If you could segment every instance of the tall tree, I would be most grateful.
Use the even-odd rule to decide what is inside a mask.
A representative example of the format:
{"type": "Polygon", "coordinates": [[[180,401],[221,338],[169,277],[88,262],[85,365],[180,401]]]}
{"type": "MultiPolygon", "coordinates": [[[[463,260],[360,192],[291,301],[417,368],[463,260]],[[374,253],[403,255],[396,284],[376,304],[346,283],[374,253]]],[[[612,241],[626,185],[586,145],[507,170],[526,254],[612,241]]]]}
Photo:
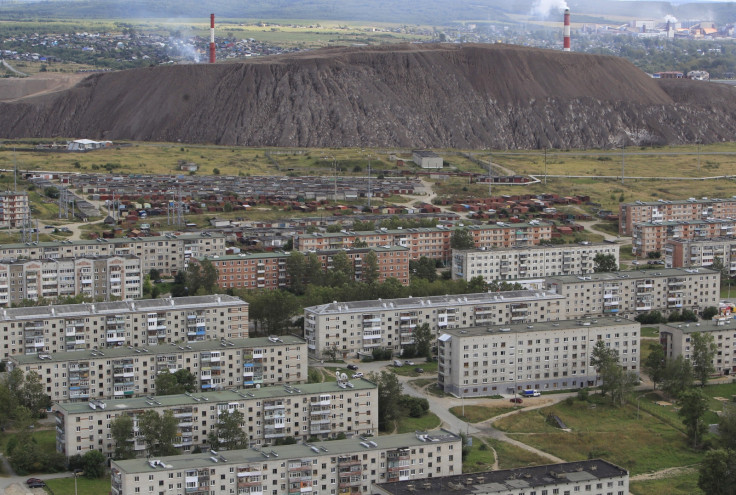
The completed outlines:
{"type": "Polygon", "coordinates": [[[410,261],[409,265],[411,276],[425,279],[431,282],[435,281],[437,278],[437,269],[436,262],[432,259],[423,256],[415,261],[410,261]]]}
{"type": "Polygon", "coordinates": [[[380,276],[378,262],[378,258],[374,250],[370,250],[365,256],[363,260],[362,272],[362,276],[361,281],[370,284],[377,282],[380,276]]]}
{"type": "Polygon", "coordinates": [[[699,470],[698,486],[706,495],[736,495],[736,451],[723,449],[718,449],[707,452],[699,470]]]}
{"type": "Polygon", "coordinates": [[[475,242],[471,231],[466,228],[462,228],[454,230],[451,236],[450,240],[450,244],[451,248],[456,249],[471,249],[475,248],[475,242]]]}
{"type": "Polygon", "coordinates": [[[691,361],[695,378],[701,383],[701,386],[705,386],[711,374],[715,372],[715,368],[713,364],[713,360],[716,354],[717,350],[713,335],[709,333],[696,332],[691,334],[691,344],[692,348],[691,361]]]}
{"type": "Polygon", "coordinates": [[[594,258],[594,270],[596,273],[601,272],[611,272],[618,271],[619,268],[614,255],[613,254],[609,254],[597,253],[594,258]]]}
{"type": "Polygon", "coordinates": [[[353,264],[344,251],[339,251],[332,257],[332,267],[329,278],[331,286],[341,286],[355,279],[353,264]]]}
{"type": "Polygon", "coordinates": [[[166,410],[163,415],[159,415],[156,411],[150,410],[146,410],[138,418],[139,432],[143,437],[149,454],[158,456],[173,455],[178,453],[174,443],[178,429],[178,421],[174,416],[172,410],[166,410]]]}
{"type": "Polygon", "coordinates": [[[378,385],[378,426],[381,431],[389,431],[393,425],[393,421],[398,417],[399,401],[402,390],[402,386],[395,374],[384,370],[379,374],[371,373],[370,380],[378,385]]]}
{"type": "Polygon", "coordinates": [[[433,340],[433,333],[428,323],[423,323],[416,326],[413,330],[413,337],[416,354],[421,357],[430,358],[431,356],[431,344],[433,340]]]}
{"type": "Polygon", "coordinates": [[[164,370],[156,376],[155,385],[156,395],[170,395],[181,394],[187,392],[194,392],[196,388],[196,377],[187,369],[182,368],[171,374],[168,370],[164,370]]]}
{"type": "Polygon", "coordinates": [[[298,295],[304,294],[304,281],[306,273],[306,258],[301,252],[294,250],[286,261],[286,269],[291,291],[298,295]]]}
{"type": "Polygon", "coordinates": [[[117,460],[124,459],[130,459],[135,457],[134,443],[133,439],[134,433],[134,427],[132,417],[122,414],[110,422],[111,435],[115,446],[113,454],[113,459],[117,460]]]}
{"type": "Polygon", "coordinates": [[[105,468],[106,458],[104,454],[98,450],[88,450],[82,457],[83,468],[85,477],[92,479],[101,478],[105,472],[105,468]]]}
{"type": "Polygon", "coordinates": [[[668,360],[664,371],[661,389],[671,397],[679,397],[680,394],[692,386],[693,382],[693,371],[690,362],[681,355],[676,358],[668,360]]]}
{"type": "Polygon", "coordinates": [[[247,448],[247,436],[243,428],[245,420],[244,414],[236,408],[232,413],[226,410],[219,413],[218,419],[213,430],[208,434],[209,441],[213,448],[218,449],[223,448],[227,450],[233,450],[247,448]]]}
{"type": "Polygon", "coordinates": [[[686,427],[688,437],[692,442],[694,448],[698,446],[707,430],[707,426],[703,420],[703,416],[708,410],[708,398],[701,389],[691,388],[681,393],[679,397],[680,408],[678,412],[679,416],[683,417],[683,423],[686,427]]]}
{"type": "Polygon", "coordinates": [[[666,360],[663,347],[659,343],[651,345],[650,353],[643,364],[643,369],[653,382],[654,388],[656,391],[657,384],[661,383],[663,379],[666,366],[666,360]]]}
{"type": "Polygon", "coordinates": [[[322,285],[324,284],[325,274],[320,260],[316,253],[309,253],[306,258],[305,269],[306,284],[322,285]]]}
{"type": "Polygon", "coordinates": [[[732,450],[736,450],[736,407],[730,403],[728,404],[724,404],[723,411],[719,418],[719,424],[718,431],[720,439],[720,443],[722,447],[732,450]]]}
{"type": "Polygon", "coordinates": [[[601,340],[597,340],[591,353],[590,365],[596,369],[596,386],[599,377],[605,382],[601,389],[602,393],[606,393],[606,381],[602,374],[604,370],[608,371],[611,365],[618,363],[618,352],[606,345],[605,341],[601,340]]]}

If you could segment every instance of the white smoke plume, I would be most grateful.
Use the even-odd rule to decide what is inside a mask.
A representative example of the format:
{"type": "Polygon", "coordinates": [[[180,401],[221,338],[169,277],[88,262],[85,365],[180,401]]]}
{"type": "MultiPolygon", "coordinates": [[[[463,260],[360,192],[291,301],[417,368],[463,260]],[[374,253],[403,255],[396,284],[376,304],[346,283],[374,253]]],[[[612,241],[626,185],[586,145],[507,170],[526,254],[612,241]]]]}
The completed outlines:
{"type": "Polygon", "coordinates": [[[667,22],[676,23],[679,21],[673,16],[668,14],[668,15],[665,16],[664,21],[667,22]]]}
{"type": "Polygon", "coordinates": [[[564,10],[569,8],[565,0],[536,0],[532,7],[532,15],[546,18],[550,16],[551,13],[556,13],[557,10],[561,14],[564,10]]]}

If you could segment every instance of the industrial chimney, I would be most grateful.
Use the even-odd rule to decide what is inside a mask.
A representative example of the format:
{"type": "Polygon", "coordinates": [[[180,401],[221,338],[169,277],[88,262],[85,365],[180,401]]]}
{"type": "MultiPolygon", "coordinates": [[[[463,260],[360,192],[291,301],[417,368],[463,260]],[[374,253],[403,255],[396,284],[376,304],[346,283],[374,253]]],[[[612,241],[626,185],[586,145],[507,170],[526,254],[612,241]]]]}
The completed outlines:
{"type": "Polygon", "coordinates": [[[569,52],[571,48],[570,31],[570,8],[564,10],[564,17],[563,40],[563,51],[569,52]]]}
{"type": "MultiPolygon", "coordinates": [[[[209,57],[209,63],[215,63],[216,59],[215,50],[215,36],[214,32],[215,24],[215,15],[213,12],[210,17],[211,24],[210,31],[209,57]]],[[[569,27],[568,29],[568,37],[569,35],[569,27]]]]}

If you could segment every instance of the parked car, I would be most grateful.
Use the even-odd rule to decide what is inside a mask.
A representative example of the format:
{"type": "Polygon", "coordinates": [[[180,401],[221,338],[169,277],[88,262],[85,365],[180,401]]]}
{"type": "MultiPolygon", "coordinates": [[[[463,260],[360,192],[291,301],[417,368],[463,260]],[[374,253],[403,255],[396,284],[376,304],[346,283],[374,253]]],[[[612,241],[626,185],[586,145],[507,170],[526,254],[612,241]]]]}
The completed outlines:
{"type": "Polygon", "coordinates": [[[364,376],[362,372],[356,372],[358,373],[354,373],[352,376],[353,379],[362,378],[364,376]]]}
{"type": "Polygon", "coordinates": [[[523,399],[521,398],[515,397],[517,398],[512,398],[511,397],[510,402],[514,403],[519,404],[523,403],[523,399]]]}
{"type": "Polygon", "coordinates": [[[421,374],[422,373],[424,373],[424,369],[420,367],[416,367],[414,371],[421,374]]]}
{"type": "Polygon", "coordinates": [[[397,367],[402,367],[403,365],[403,363],[399,360],[394,360],[393,363],[394,366],[397,367]]]}
{"type": "Polygon", "coordinates": [[[541,394],[538,390],[534,389],[530,389],[528,390],[524,390],[522,394],[523,396],[528,397],[537,397],[541,395],[541,394]]]}
{"type": "Polygon", "coordinates": [[[348,364],[347,367],[347,369],[352,370],[358,370],[358,366],[354,364],[348,364]]]}
{"type": "Polygon", "coordinates": [[[26,480],[26,484],[30,485],[30,484],[38,482],[39,482],[43,481],[38,478],[33,478],[33,477],[26,480]]]}
{"type": "Polygon", "coordinates": [[[31,488],[41,488],[46,486],[45,482],[40,479],[36,478],[31,478],[26,481],[26,482],[30,489],[31,488]]]}
{"type": "Polygon", "coordinates": [[[416,364],[413,361],[407,360],[403,363],[406,365],[410,366],[414,366],[416,364]]]}

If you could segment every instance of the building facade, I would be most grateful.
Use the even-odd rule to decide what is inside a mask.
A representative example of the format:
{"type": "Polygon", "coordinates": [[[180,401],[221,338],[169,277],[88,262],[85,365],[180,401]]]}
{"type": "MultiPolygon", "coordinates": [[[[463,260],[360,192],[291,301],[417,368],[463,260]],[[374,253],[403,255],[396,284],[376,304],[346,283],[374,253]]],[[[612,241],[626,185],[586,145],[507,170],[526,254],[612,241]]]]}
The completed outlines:
{"type": "MultiPolygon", "coordinates": [[[[225,288],[271,289],[286,288],[291,282],[287,266],[287,261],[292,253],[280,252],[269,252],[267,253],[246,253],[208,258],[218,271],[218,285],[225,288]]],[[[396,278],[403,285],[409,285],[409,249],[400,246],[377,247],[369,248],[356,248],[340,250],[323,250],[315,253],[325,271],[331,269],[333,258],[338,252],[344,252],[352,263],[356,281],[364,280],[364,257],[371,251],[377,255],[378,281],[382,282],[389,278],[396,278]]]]}
{"type": "Polygon", "coordinates": [[[134,426],[134,448],[137,455],[145,455],[145,440],[137,433],[138,419],[146,411],[152,410],[160,415],[170,410],[179,421],[176,447],[187,453],[198,446],[207,451],[208,433],[215,428],[218,416],[223,411],[241,411],[245,420],[242,426],[250,446],[271,444],[280,439],[292,437],[300,441],[333,439],[340,433],[349,438],[365,435],[372,436],[377,435],[377,385],[363,379],[349,381],[350,386],[333,382],[306,384],[291,387],[275,386],[243,391],[224,391],[100,401],[82,402],[62,402],[55,405],[57,450],[68,456],[98,449],[110,457],[115,447],[109,424],[123,414],[132,418],[134,426]]]}
{"type": "Polygon", "coordinates": [[[594,259],[597,254],[614,256],[616,265],[619,266],[619,245],[604,243],[598,244],[582,243],[580,244],[550,245],[507,248],[461,250],[453,249],[452,254],[452,278],[470,281],[473,277],[482,276],[486,282],[546,277],[556,275],[594,273],[595,265],[594,259]]]}
{"type": "Polygon", "coordinates": [[[166,370],[172,373],[179,369],[189,369],[195,376],[197,389],[201,391],[220,390],[230,387],[254,388],[269,385],[303,383],[307,377],[307,350],[303,340],[293,336],[280,337],[212,340],[183,345],[174,344],[149,347],[123,347],[101,350],[88,350],[32,355],[10,356],[9,369],[19,368],[25,373],[31,371],[37,373],[45,387],[45,392],[54,402],[98,399],[120,399],[155,394],[155,380],[158,374],[166,370]]]}
{"type": "Polygon", "coordinates": [[[514,393],[529,389],[535,389],[543,392],[597,386],[597,371],[589,362],[596,341],[603,340],[609,347],[618,351],[620,365],[626,370],[638,373],[640,349],[640,323],[619,318],[599,318],[580,320],[565,320],[527,325],[488,326],[448,330],[438,338],[438,386],[448,393],[461,397],[467,397],[514,393]]]}
{"type": "Polygon", "coordinates": [[[134,493],[185,493],[195,495],[242,493],[266,495],[293,495],[341,494],[354,495],[370,493],[374,484],[382,482],[417,480],[462,473],[462,441],[460,437],[444,430],[339,440],[323,444],[302,444],[261,448],[164,457],[160,459],[140,459],[111,461],[111,495],[126,495],[134,493]]]}
{"type": "Polygon", "coordinates": [[[364,242],[368,247],[385,246],[402,246],[410,249],[410,259],[418,259],[423,256],[433,259],[449,261],[451,256],[450,240],[454,231],[458,229],[467,229],[472,236],[477,248],[493,248],[537,245],[551,239],[552,224],[533,220],[528,223],[509,223],[499,222],[492,224],[450,227],[416,228],[390,230],[384,228],[372,231],[303,234],[294,237],[294,248],[302,252],[350,247],[357,241],[364,242]]]}
{"type": "Polygon", "coordinates": [[[305,308],[305,334],[310,356],[321,357],[326,349],[336,349],[337,353],[345,356],[359,353],[370,354],[374,348],[389,348],[399,355],[403,346],[414,343],[413,332],[417,325],[427,323],[434,334],[453,328],[510,323],[530,323],[564,318],[564,297],[549,292],[532,290],[521,290],[498,293],[480,293],[455,296],[440,296],[333,303],[305,308]]]}
{"type": "Polygon", "coordinates": [[[693,197],[686,200],[660,200],[653,202],[644,202],[640,201],[619,205],[619,234],[625,236],[632,235],[634,223],[649,223],[658,221],[665,222],[681,222],[693,220],[736,218],[736,198],[725,199],[711,198],[697,199],[693,197]]]}
{"type": "Polygon", "coordinates": [[[718,258],[731,276],[736,275],[736,238],[730,237],[719,237],[721,238],[688,240],[682,239],[670,239],[665,242],[664,253],[665,266],[669,268],[674,267],[710,267],[718,258]]]}
{"type": "Polygon", "coordinates": [[[662,326],[660,330],[660,339],[665,351],[665,356],[669,359],[674,359],[681,355],[689,361],[692,357],[692,333],[702,333],[712,335],[717,349],[712,362],[715,372],[720,375],[730,375],[736,373],[736,321],[730,316],[718,316],[709,321],[702,321],[695,323],[681,323],[662,326]]]}
{"type": "Polygon", "coordinates": [[[443,158],[432,151],[426,150],[414,150],[412,153],[412,161],[417,165],[424,169],[442,169],[444,164],[443,158]]]}
{"type": "Polygon", "coordinates": [[[3,244],[0,248],[0,259],[25,259],[34,260],[48,258],[76,258],[94,256],[138,256],[141,260],[141,267],[144,273],[148,273],[151,269],[156,269],[164,276],[171,276],[186,268],[190,258],[225,254],[225,235],[216,233],[202,232],[201,233],[171,234],[149,237],[139,237],[49,242],[37,242],[22,244],[3,244]]]}
{"type": "Polygon", "coordinates": [[[546,495],[569,494],[600,495],[627,495],[629,491],[629,474],[625,469],[600,459],[474,473],[429,479],[422,483],[414,483],[406,481],[374,485],[373,495],[432,495],[446,493],[457,495],[529,495],[533,494],[546,495]]]}
{"type": "Polygon", "coordinates": [[[675,221],[651,223],[638,223],[633,226],[632,239],[632,253],[637,256],[646,256],[650,253],[663,251],[667,240],[676,238],[689,240],[714,238],[734,235],[734,228],[736,220],[724,219],[720,220],[706,220],[700,221],[696,220],[680,222],[675,221]]]}
{"type": "Polygon", "coordinates": [[[37,300],[41,298],[49,300],[80,295],[93,299],[109,300],[124,299],[136,299],[142,297],[142,274],[140,257],[127,255],[65,259],[9,260],[0,260],[0,305],[8,306],[25,300],[37,300]]]}
{"type": "Polygon", "coordinates": [[[4,309],[0,318],[0,334],[2,338],[4,358],[20,355],[32,355],[91,349],[167,345],[171,343],[183,343],[188,344],[213,339],[248,337],[248,304],[238,298],[225,295],[213,295],[176,298],[34,307],[4,309]]]}
{"type": "Polygon", "coordinates": [[[564,318],[576,318],[582,314],[589,315],[610,314],[632,318],[641,313],[657,310],[666,314],[684,309],[690,309],[697,313],[710,306],[718,306],[720,294],[720,273],[715,271],[703,268],[695,269],[665,269],[651,270],[599,273],[583,276],[565,276],[551,277],[547,279],[547,290],[565,296],[565,307],[562,312],[564,318]]]}
{"type": "Polygon", "coordinates": [[[30,212],[28,196],[27,192],[6,191],[0,193],[0,228],[17,228],[21,227],[26,219],[30,220],[30,212]]]}

